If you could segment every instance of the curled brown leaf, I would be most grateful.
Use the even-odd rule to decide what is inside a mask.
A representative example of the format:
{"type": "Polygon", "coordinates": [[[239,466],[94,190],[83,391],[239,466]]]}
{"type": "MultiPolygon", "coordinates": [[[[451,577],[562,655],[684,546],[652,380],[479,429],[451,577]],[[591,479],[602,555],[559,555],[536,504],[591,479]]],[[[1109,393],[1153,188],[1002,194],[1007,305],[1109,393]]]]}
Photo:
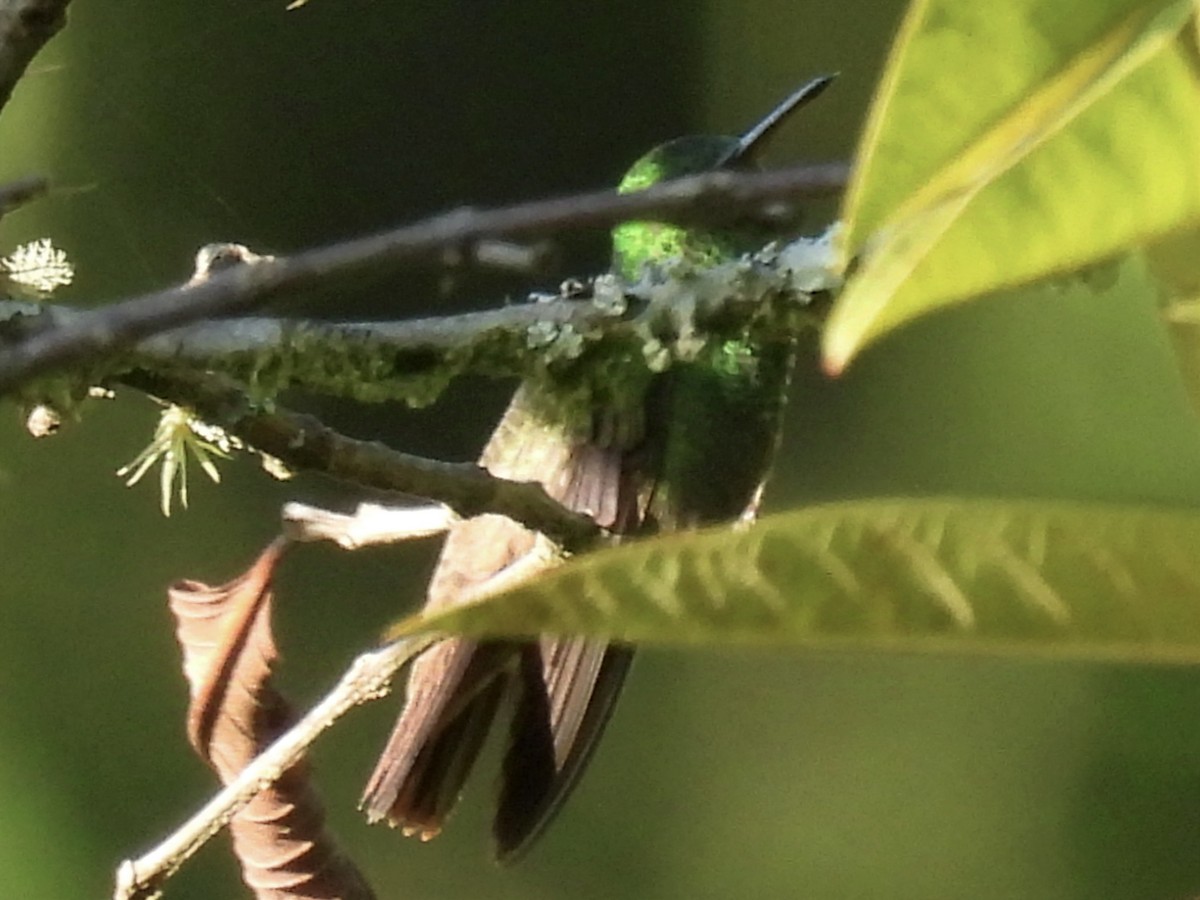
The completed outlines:
{"type": "MultiPolygon", "coordinates": [[[[222,586],[210,587],[195,581],[179,581],[168,590],[191,697],[187,720],[188,737],[197,753],[215,770],[224,785],[230,782],[242,768],[286,729],[293,719],[289,706],[270,681],[277,653],[270,625],[273,575],[287,543],[280,539],[271,544],[245,574],[222,586]]],[[[375,896],[353,863],[341,854],[324,828],[324,812],[308,778],[308,767],[300,762],[263,790],[229,823],[236,855],[242,867],[243,878],[259,900],[364,900],[375,896]]]]}

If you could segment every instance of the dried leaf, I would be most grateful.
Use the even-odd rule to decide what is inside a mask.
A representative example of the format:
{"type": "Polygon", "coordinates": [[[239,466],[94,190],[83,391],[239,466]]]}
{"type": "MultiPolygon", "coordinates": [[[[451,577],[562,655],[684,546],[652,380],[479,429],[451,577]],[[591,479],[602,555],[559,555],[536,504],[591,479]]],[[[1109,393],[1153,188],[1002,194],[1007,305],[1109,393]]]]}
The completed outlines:
{"type": "MultiPolygon", "coordinates": [[[[277,539],[243,576],[216,589],[193,581],[177,582],[168,592],[191,696],[187,722],[188,737],[195,750],[216,772],[225,785],[293,721],[285,700],[271,685],[271,672],[277,653],[270,627],[272,575],[287,543],[277,539]]],[[[260,900],[292,900],[296,898],[364,900],[375,896],[353,864],[339,852],[324,828],[324,812],[308,780],[307,766],[299,763],[262,791],[230,824],[235,853],[241,863],[245,882],[260,900]]]]}

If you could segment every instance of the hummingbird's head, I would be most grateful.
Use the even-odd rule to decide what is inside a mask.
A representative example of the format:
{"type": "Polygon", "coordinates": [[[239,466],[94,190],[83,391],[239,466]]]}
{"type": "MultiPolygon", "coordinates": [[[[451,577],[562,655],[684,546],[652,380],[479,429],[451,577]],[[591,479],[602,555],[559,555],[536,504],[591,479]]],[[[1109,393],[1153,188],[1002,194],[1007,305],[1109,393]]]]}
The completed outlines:
{"type": "MultiPolygon", "coordinates": [[[[820,94],[836,76],[826,75],[812,80],[793,93],[742,136],[696,135],[677,138],[655,147],[635,162],[618,185],[618,193],[629,193],[644,189],[665,180],[722,169],[756,168],[758,155],[766,141],[789,114],[820,94]]],[[[733,255],[755,249],[770,238],[755,228],[752,233],[734,228],[713,229],[691,228],[661,222],[631,221],[622,223],[613,229],[613,270],[626,279],[634,280],[645,263],[681,257],[703,264],[715,264],[733,255]]]]}

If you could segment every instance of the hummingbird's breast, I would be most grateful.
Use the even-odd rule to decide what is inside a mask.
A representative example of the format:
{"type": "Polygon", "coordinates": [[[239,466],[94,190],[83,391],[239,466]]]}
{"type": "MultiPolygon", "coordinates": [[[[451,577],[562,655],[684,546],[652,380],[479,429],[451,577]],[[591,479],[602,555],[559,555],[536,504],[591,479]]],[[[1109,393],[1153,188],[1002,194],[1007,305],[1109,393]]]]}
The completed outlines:
{"type": "Polygon", "coordinates": [[[664,530],[680,529],[732,521],[753,513],[778,445],[787,386],[794,357],[795,341],[787,337],[763,342],[747,339],[715,341],[692,361],[678,365],[652,386],[648,399],[647,428],[662,450],[656,464],[658,471],[654,496],[648,504],[648,517],[664,530]]]}

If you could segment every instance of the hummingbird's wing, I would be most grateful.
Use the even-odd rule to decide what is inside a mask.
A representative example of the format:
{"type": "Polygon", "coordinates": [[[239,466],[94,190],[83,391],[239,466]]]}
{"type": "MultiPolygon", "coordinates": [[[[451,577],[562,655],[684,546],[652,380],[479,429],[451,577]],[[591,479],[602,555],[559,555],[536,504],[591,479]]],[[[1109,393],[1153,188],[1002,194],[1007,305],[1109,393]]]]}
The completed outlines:
{"type": "Polygon", "coordinates": [[[534,843],[568,797],[588,763],[611,714],[633,656],[630,646],[575,639],[544,639],[521,656],[523,687],[518,697],[502,772],[500,798],[493,826],[498,861],[513,862],[534,843]]]}
{"type": "MultiPolygon", "coordinates": [[[[370,821],[384,819],[426,839],[436,835],[457,799],[507,687],[515,688],[517,696],[494,828],[499,858],[507,860],[530,844],[573,787],[605,725],[631,659],[631,649],[584,639],[548,639],[523,645],[450,639],[422,653],[411,668],[405,706],[364,793],[363,804],[370,821]]],[[[533,389],[522,387],[500,422],[479,461],[495,475],[512,479],[540,481],[553,498],[615,530],[628,530],[636,520],[639,486],[625,450],[639,439],[636,423],[619,428],[602,421],[591,435],[571,435],[539,416],[533,389]]],[[[535,551],[537,534],[505,517],[487,514],[458,523],[450,530],[429,588],[427,605],[432,609],[465,601],[499,573],[535,551]]]]}

